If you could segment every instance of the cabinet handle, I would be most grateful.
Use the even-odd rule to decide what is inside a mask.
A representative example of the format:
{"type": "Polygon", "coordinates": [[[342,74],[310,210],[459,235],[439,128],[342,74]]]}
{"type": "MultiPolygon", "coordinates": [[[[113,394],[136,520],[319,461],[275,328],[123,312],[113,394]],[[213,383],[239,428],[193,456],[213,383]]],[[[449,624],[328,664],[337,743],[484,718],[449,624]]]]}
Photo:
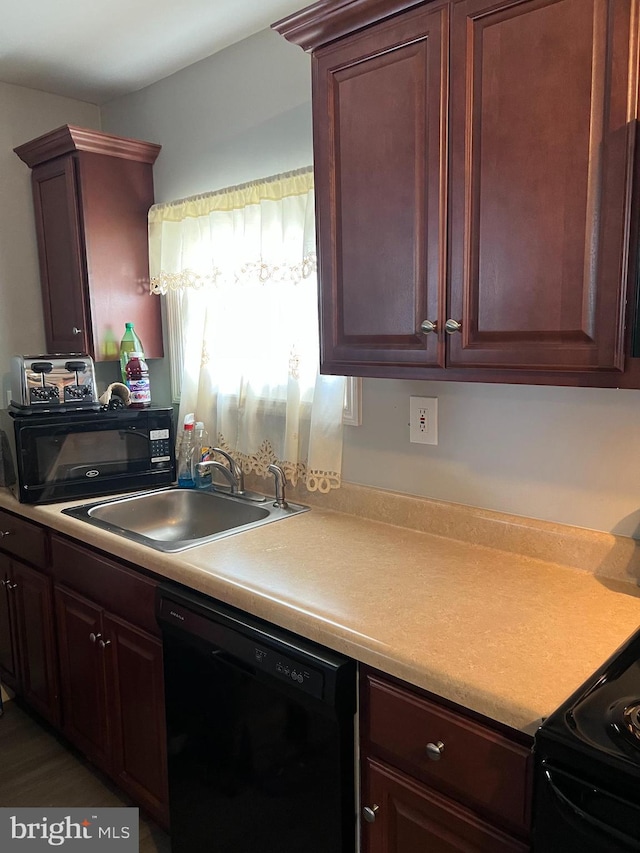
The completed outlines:
{"type": "Polygon", "coordinates": [[[18,588],[18,584],[9,582],[8,588],[12,591],[18,588]]]}
{"type": "Polygon", "coordinates": [[[11,586],[11,582],[9,579],[5,579],[1,581],[2,585],[6,587],[10,587],[11,586]]]}
{"type": "Polygon", "coordinates": [[[444,751],[445,746],[442,741],[437,741],[436,743],[430,742],[426,745],[426,749],[427,755],[431,760],[436,761],[440,760],[444,751]]]}
{"type": "Polygon", "coordinates": [[[74,335],[78,335],[82,334],[83,330],[82,329],[75,326],[74,326],[72,330],[72,331],[74,335]]]}
{"type": "Polygon", "coordinates": [[[105,649],[107,647],[111,645],[111,641],[109,640],[104,641],[102,638],[98,639],[98,645],[101,649],[105,649]]]}
{"type": "Polygon", "coordinates": [[[421,324],[420,330],[424,335],[432,333],[437,332],[437,321],[433,321],[426,319],[421,324]]]}
{"type": "Polygon", "coordinates": [[[445,324],[445,332],[450,335],[461,332],[462,327],[461,323],[453,319],[448,319],[445,324]]]}
{"type": "Polygon", "coordinates": [[[379,810],[379,806],[375,803],[372,807],[366,806],[363,809],[363,816],[365,820],[369,823],[374,823],[376,819],[376,816],[379,810]]]}
{"type": "Polygon", "coordinates": [[[0,531],[0,539],[10,536],[12,533],[12,531],[11,530],[7,530],[5,531],[0,531]]]}
{"type": "Polygon", "coordinates": [[[102,636],[99,632],[98,634],[92,632],[92,633],[89,634],[89,638],[92,643],[96,643],[101,637],[102,636]]]}

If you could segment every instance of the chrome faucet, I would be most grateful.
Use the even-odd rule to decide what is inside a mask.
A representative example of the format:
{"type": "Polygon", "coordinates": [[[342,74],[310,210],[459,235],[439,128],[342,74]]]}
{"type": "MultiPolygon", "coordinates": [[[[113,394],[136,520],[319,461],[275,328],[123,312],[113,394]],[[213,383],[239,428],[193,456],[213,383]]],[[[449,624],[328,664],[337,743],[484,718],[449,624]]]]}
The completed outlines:
{"type": "Polygon", "coordinates": [[[222,463],[215,460],[207,460],[202,462],[197,463],[196,468],[197,472],[202,476],[208,471],[216,470],[221,472],[229,484],[230,488],[229,494],[237,494],[237,482],[233,474],[228,467],[222,463]]]}
{"type": "Polygon", "coordinates": [[[217,453],[224,457],[229,463],[229,468],[216,460],[210,460],[198,463],[196,467],[198,472],[201,474],[208,470],[216,470],[221,472],[228,482],[230,486],[230,495],[241,496],[245,494],[244,481],[244,475],[241,466],[225,451],[220,448],[214,448],[209,452],[212,454],[217,453]]]}
{"type": "Polygon", "coordinates": [[[281,467],[275,464],[270,464],[268,467],[268,471],[274,475],[275,481],[275,499],[274,506],[284,509],[288,509],[288,503],[286,502],[285,495],[286,477],[281,467]]]}

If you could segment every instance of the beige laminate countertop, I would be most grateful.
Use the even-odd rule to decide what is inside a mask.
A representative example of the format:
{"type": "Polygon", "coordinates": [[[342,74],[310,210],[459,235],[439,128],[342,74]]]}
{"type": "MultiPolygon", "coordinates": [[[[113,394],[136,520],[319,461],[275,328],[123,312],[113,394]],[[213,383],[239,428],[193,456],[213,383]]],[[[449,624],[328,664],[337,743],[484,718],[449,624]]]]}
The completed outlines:
{"type": "MultiPolygon", "coordinates": [[[[583,569],[322,508],[172,555],[162,554],[60,513],[67,503],[33,507],[19,504],[7,489],[0,489],[0,506],[119,557],[307,637],[523,732],[533,733],[541,721],[587,678],[640,624],[640,598],[636,582],[606,579],[583,569]]],[[[513,523],[510,516],[497,524],[513,523]]]]}

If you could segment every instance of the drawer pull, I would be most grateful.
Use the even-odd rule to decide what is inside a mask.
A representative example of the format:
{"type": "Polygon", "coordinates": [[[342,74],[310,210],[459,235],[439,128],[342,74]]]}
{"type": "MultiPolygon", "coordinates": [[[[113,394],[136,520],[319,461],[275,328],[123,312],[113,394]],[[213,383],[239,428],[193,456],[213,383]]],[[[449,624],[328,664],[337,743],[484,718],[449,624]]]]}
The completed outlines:
{"type": "Polygon", "coordinates": [[[426,745],[426,749],[427,755],[431,760],[436,761],[440,760],[444,751],[445,746],[442,741],[437,741],[436,743],[430,742],[426,745]]]}
{"type": "Polygon", "coordinates": [[[377,812],[379,811],[379,807],[376,803],[372,807],[366,806],[363,809],[363,816],[365,820],[369,823],[374,823],[376,819],[377,812]]]}
{"type": "Polygon", "coordinates": [[[89,634],[89,638],[92,643],[96,643],[101,637],[100,633],[97,634],[93,632],[89,634]]]}

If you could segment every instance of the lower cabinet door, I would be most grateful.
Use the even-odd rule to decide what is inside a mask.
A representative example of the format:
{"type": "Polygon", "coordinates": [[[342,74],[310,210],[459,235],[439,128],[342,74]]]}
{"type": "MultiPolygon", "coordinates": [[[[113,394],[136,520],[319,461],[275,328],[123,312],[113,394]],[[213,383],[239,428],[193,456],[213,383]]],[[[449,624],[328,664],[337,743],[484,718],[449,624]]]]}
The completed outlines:
{"type": "Polygon", "coordinates": [[[162,825],[168,826],[168,790],[167,779],[162,648],[160,641],[123,620],[109,614],[104,616],[105,660],[109,693],[110,719],[112,724],[113,768],[114,779],[162,825]]]}
{"type": "Polygon", "coordinates": [[[71,591],[61,587],[55,587],[55,596],[59,646],[62,704],[62,730],[68,738],[96,764],[106,770],[110,770],[110,734],[108,726],[104,658],[102,618],[102,610],[91,602],[71,591]]]}
{"type": "Polygon", "coordinates": [[[15,596],[14,594],[12,573],[9,558],[0,553],[0,676],[3,682],[14,690],[18,691],[18,669],[17,646],[15,635],[15,621],[11,604],[15,596]]]}
{"type": "Polygon", "coordinates": [[[58,680],[56,667],[52,583],[49,577],[20,563],[12,561],[13,575],[12,602],[16,625],[16,635],[20,661],[19,670],[22,696],[38,713],[55,725],[59,724],[58,680]]]}
{"type": "Polygon", "coordinates": [[[528,846],[484,822],[470,811],[423,785],[375,760],[365,759],[363,766],[362,805],[370,810],[368,815],[374,818],[373,822],[362,821],[362,853],[415,853],[422,851],[433,853],[526,853],[528,846]]]}

